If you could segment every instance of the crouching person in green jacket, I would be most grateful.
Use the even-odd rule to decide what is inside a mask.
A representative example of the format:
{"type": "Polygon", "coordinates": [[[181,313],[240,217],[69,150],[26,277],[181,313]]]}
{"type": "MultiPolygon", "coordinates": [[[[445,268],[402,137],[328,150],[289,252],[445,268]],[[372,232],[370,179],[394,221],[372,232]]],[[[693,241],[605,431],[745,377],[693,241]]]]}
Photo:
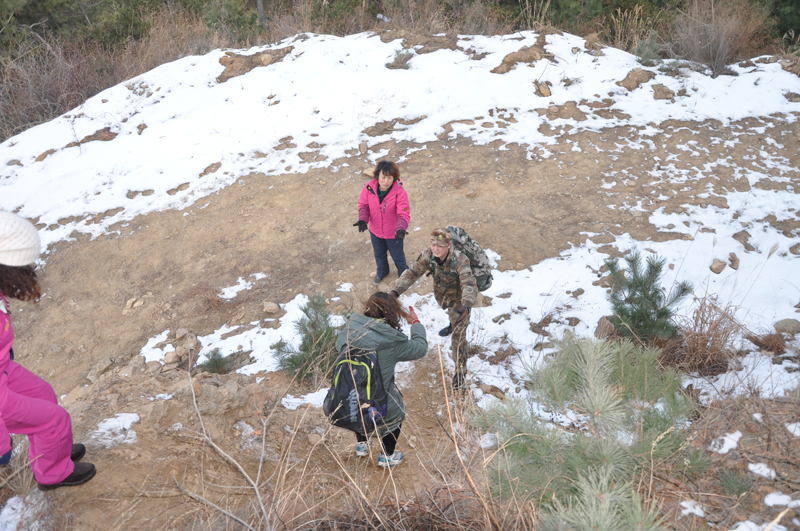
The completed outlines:
{"type": "MultiPolygon", "coordinates": [[[[386,293],[376,292],[366,302],[363,314],[352,314],[337,338],[336,347],[338,351],[346,344],[362,349],[376,352],[384,387],[387,394],[387,412],[378,430],[381,440],[382,450],[377,464],[382,467],[392,467],[401,463],[404,457],[402,453],[395,450],[402,423],[405,417],[405,406],[401,395],[395,384],[395,367],[398,362],[416,360],[424,357],[428,349],[425,326],[421,325],[412,306],[406,314],[396,298],[386,293]],[[411,336],[410,340],[401,330],[400,321],[403,317],[411,326],[411,336]]],[[[357,433],[356,456],[364,457],[369,454],[368,437],[357,433]]]]}

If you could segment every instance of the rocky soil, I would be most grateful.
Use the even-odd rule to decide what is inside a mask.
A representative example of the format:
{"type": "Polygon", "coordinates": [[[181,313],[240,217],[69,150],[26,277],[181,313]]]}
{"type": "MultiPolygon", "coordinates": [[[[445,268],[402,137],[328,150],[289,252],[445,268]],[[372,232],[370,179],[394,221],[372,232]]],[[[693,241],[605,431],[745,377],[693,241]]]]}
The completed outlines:
{"type": "MultiPolygon", "coordinates": [[[[320,411],[307,406],[291,412],[280,405],[280,396],[313,391],[294,384],[281,374],[219,376],[187,374],[189,360],[198,354],[195,338],[227,324],[241,324],[279,315],[266,313],[264,302],[286,303],[300,293],[321,292],[329,298],[343,282],[354,284],[349,300],[334,303],[333,310],[357,309],[373,290],[374,263],[369,238],[353,229],[358,195],[372,166],[367,154],[388,151],[387,159],[408,155],[400,170],[412,205],[412,229],[405,243],[409,260],[426,247],[429,229],[446,224],[463,225],[477,241],[502,255],[499,269],[521,269],[585,241],[587,230],[608,255],[618,255],[614,240],[626,232],[638,240],[663,241],[687,236],[655,230],[644,214],[618,206],[640,204],[647,210],[681,211],[687,205],[724,204],[725,200],[708,191],[749,191],[750,183],[733,168],[756,168],[766,176],[756,186],[800,191],[800,122],[777,116],[729,124],[668,122],[647,128],[625,127],[569,135],[569,125],[548,128],[559,142],[546,151],[497,142],[479,147],[459,137],[426,144],[392,143],[363,146],[364,151],[331,163],[338,171],[314,169],[303,175],[242,175],[237,183],[182,211],[158,212],[118,227],[119,234],[56,244],[40,274],[46,295],[39,304],[15,304],[16,360],[51,382],[72,416],[75,438],[90,446],[86,460],[98,465],[98,476],[86,486],[49,493],[49,511],[68,513],[74,529],[188,529],[210,513],[180,493],[178,484],[228,507],[242,508],[248,496],[240,474],[202,441],[191,389],[209,436],[256,475],[264,441],[262,479],[283,496],[285,514],[301,514],[305,503],[341,493],[342,486],[321,478],[347,475],[370,497],[385,494],[402,499],[454,471],[436,348],[401,383],[410,411],[400,444],[408,462],[392,476],[352,454],[354,439],[329,429],[320,411]],[[147,340],[168,328],[185,361],[172,365],[146,364],[139,353],[147,340]],[[119,432],[123,444],[91,437],[100,422],[118,414],[137,414],[134,443],[129,432],[119,432]],[[217,297],[218,290],[258,271],[269,275],[228,303],[217,297]],[[666,159],[691,175],[687,182],[671,183],[668,176],[653,177],[666,159]],[[760,152],[786,160],[780,169],[758,165],[760,152]],[[603,188],[605,173],[626,177],[610,188],[603,188]],[[178,339],[173,331],[186,329],[178,339]]],[[[793,220],[765,219],[797,243],[790,251],[800,256],[800,206],[793,220]]],[[[747,240],[757,237],[744,227],[737,235],[742,254],[754,250],[747,240]]],[[[565,107],[540,110],[555,117],[575,111],[565,107]]],[[[457,398],[453,404],[458,414],[469,408],[469,399],[457,398]]],[[[422,294],[430,291],[429,280],[416,287],[422,294]]],[[[248,358],[243,345],[239,365],[248,358]]],[[[481,128],[481,115],[471,120],[481,128]]]]}

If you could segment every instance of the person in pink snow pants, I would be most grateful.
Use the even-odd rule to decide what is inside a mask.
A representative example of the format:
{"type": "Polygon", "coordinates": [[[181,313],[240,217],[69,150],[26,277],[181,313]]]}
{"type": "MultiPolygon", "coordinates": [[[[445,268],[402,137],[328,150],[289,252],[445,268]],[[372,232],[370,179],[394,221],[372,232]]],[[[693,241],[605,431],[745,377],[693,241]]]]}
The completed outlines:
{"type": "Polygon", "coordinates": [[[373,179],[364,186],[358,200],[358,221],[352,226],[357,226],[360,233],[369,229],[377,268],[373,283],[378,286],[389,273],[390,268],[387,256],[387,251],[394,261],[399,276],[408,268],[403,247],[403,241],[406,235],[410,220],[410,208],[408,196],[400,179],[400,171],[395,163],[388,161],[380,161],[373,172],[373,179]]]}
{"type": "Polygon", "coordinates": [[[59,405],[52,387],[44,380],[12,360],[14,335],[9,299],[31,302],[37,302],[42,295],[34,264],[40,250],[38,231],[31,223],[16,214],[0,211],[0,456],[11,451],[10,433],[27,435],[29,442],[29,457],[35,479],[42,490],[49,490],[65,486],[81,485],[94,477],[96,470],[93,464],[79,462],[86,450],[83,444],[73,444],[70,415],[59,405]]]}

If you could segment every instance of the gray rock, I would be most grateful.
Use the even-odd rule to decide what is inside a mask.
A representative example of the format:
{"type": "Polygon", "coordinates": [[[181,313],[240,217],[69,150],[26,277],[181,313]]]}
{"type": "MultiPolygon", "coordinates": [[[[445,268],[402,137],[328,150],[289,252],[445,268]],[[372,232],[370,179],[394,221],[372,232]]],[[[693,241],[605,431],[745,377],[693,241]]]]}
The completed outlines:
{"type": "Polygon", "coordinates": [[[280,310],[280,306],[276,303],[269,301],[265,301],[263,304],[263,311],[269,314],[274,314],[279,312],[280,310]]]}
{"type": "Polygon", "coordinates": [[[778,321],[774,326],[775,330],[779,333],[783,333],[793,335],[800,333],[800,321],[794,319],[788,318],[778,321]]]}
{"type": "Polygon", "coordinates": [[[161,363],[157,361],[146,362],[146,372],[151,374],[159,372],[161,369],[161,363]]]}
{"type": "Polygon", "coordinates": [[[104,358],[95,364],[90,370],[87,376],[87,378],[93,383],[104,373],[110,369],[113,364],[113,360],[109,358],[104,358]]]}
{"type": "Polygon", "coordinates": [[[176,332],[176,337],[175,335],[176,340],[179,340],[185,337],[188,333],[188,329],[184,328],[179,328],[176,332]]]}

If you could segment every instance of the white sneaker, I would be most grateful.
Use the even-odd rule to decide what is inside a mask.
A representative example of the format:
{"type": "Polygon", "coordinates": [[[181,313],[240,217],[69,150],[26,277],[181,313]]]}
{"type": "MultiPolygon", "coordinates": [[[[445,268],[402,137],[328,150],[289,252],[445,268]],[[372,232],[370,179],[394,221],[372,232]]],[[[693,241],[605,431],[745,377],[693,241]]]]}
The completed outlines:
{"type": "Polygon", "coordinates": [[[402,452],[395,451],[391,456],[387,457],[382,453],[379,457],[378,466],[386,468],[387,467],[394,467],[402,463],[404,456],[402,452]]]}
{"type": "Polygon", "coordinates": [[[368,456],[369,451],[369,447],[367,442],[358,442],[356,446],[356,456],[359,457],[364,457],[368,456]]]}

